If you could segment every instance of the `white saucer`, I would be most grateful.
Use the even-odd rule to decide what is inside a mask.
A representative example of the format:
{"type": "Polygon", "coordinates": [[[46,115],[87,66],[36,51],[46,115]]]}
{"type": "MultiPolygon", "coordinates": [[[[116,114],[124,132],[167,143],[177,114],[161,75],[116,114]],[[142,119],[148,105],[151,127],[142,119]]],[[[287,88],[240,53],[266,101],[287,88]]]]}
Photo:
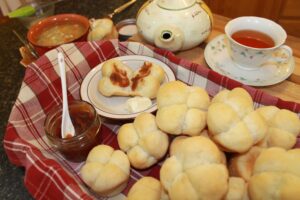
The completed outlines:
{"type": "MultiPolygon", "coordinates": [[[[134,113],[130,113],[127,108],[126,102],[130,97],[125,97],[117,96],[107,97],[102,95],[98,90],[98,83],[102,76],[101,70],[103,63],[101,63],[91,70],[86,76],[83,81],[81,85],[80,93],[83,100],[90,102],[95,108],[98,114],[105,117],[115,119],[131,119],[135,117],[142,112],[153,112],[157,110],[156,98],[152,100],[152,106],[142,111],[134,113]]],[[[175,80],[175,76],[169,66],[157,59],[145,56],[135,55],[130,55],[126,56],[116,57],[125,64],[130,67],[134,70],[136,70],[142,66],[145,61],[148,61],[157,64],[161,66],[165,72],[165,76],[164,83],[175,80]]]]}
{"type": "Polygon", "coordinates": [[[228,42],[226,37],[224,33],[223,35],[218,36],[210,42],[207,45],[204,52],[204,56],[207,63],[211,69],[221,74],[238,81],[244,84],[254,86],[263,86],[272,85],[280,82],[284,80],[289,77],[292,73],[295,66],[295,62],[293,57],[285,63],[274,62],[274,61],[264,65],[262,67],[252,70],[248,70],[236,64],[231,58],[229,54],[228,42]]]}

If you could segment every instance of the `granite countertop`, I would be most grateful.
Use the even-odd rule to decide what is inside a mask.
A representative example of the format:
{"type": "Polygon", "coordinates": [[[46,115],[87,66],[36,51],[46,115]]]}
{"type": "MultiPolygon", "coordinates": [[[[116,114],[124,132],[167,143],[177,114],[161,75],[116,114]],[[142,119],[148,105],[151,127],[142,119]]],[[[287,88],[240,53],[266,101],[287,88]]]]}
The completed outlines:
{"type": "MultiPolygon", "coordinates": [[[[1,19],[0,26],[0,95],[0,107],[1,111],[0,118],[0,138],[2,142],[3,139],[9,115],[17,97],[26,70],[19,62],[21,58],[18,49],[22,45],[12,33],[13,29],[25,36],[27,31],[18,20],[9,20],[5,22],[1,19]]],[[[12,165],[9,161],[6,155],[2,144],[0,147],[0,199],[10,200],[23,199],[33,199],[23,184],[24,180],[25,172],[23,168],[12,165]]],[[[112,12],[117,7],[127,2],[127,0],[68,0],[56,4],[55,13],[75,13],[84,15],[90,18],[101,18],[112,12]]],[[[135,18],[138,10],[145,1],[146,0],[139,0],[134,4],[121,13],[114,16],[114,22],[116,23],[124,19],[135,18]]]]}

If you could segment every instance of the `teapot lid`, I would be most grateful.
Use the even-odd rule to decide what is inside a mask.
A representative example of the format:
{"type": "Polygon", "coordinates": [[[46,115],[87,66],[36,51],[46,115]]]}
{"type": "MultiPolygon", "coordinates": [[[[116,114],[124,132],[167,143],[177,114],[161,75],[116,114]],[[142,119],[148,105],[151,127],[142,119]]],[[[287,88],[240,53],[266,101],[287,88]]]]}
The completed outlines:
{"type": "Polygon", "coordinates": [[[158,0],[157,3],[158,6],[164,9],[173,10],[180,10],[188,8],[192,6],[196,3],[196,0],[158,0]]]}

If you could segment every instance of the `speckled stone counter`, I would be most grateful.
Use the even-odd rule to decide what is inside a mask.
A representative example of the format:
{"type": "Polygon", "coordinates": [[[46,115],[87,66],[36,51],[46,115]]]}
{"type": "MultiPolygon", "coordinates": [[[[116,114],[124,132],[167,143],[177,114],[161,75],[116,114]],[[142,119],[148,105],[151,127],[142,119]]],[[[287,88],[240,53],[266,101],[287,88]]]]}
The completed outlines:
{"type": "MultiPolygon", "coordinates": [[[[0,139],[2,142],[5,132],[6,126],[12,106],[13,106],[18,94],[26,70],[23,66],[19,64],[21,57],[18,50],[20,46],[22,46],[21,42],[13,35],[12,30],[14,29],[25,37],[27,29],[17,20],[1,20],[0,25],[0,108],[1,112],[0,117],[0,139]]],[[[25,171],[23,168],[12,165],[9,161],[4,151],[3,144],[0,147],[0,199],[4,200],[33,199],[23,184],[23,179],[25,175],[25,171]]],[[[127,0],[66,0],[55,5],[55,13],[75,13],[84,15],[90,18],[101,18],[106,16],[119,6],[127,2],[127,0]]],[[[137,2],[119,14],[115,15],[113,19],[115,23],[124,19],[131,18],[135,18],[138,10],[145,1],[146,0],[137,0],[137,2]]]]}

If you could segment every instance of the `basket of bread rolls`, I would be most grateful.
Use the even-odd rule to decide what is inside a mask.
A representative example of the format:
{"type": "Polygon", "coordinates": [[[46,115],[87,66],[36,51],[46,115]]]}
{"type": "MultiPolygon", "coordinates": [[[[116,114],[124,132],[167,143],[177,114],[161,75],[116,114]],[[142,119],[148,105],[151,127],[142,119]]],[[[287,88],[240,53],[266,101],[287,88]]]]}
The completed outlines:
{"type": "MultiPolygon", "coordinates": [[[[155,200],[166,199],[177,200],[226,199],[230,200],[261,199],[300,199],[300,149],[293,149],[300,131],[300,120],[296,113],[273,106],[262,106],[255,109],[253,100],[248,92],[242,88],[226,89],[221,91],[213,97],[209,96],[205,89],[195,86],[191,86],[179,81],[172,81],[159,85],[155,95],[158,109],[155,113],[141,113],[132,121],[124,124],[119,128],[117,137],[118,149],[103,145],[99,145],[92,150],[81,170],[81,176],[86,185],[101,196],[113,196],[119,193],[125,188],[130,176],[130,169],[139,170],[146,170],[159,163],[160,167],[159,178],[147,176],[137,180],[127,193],[127,200],[147,199],[155,200]]],[[[128,95],[133,92],[127,89],[117,92],[128,95]]]]}

